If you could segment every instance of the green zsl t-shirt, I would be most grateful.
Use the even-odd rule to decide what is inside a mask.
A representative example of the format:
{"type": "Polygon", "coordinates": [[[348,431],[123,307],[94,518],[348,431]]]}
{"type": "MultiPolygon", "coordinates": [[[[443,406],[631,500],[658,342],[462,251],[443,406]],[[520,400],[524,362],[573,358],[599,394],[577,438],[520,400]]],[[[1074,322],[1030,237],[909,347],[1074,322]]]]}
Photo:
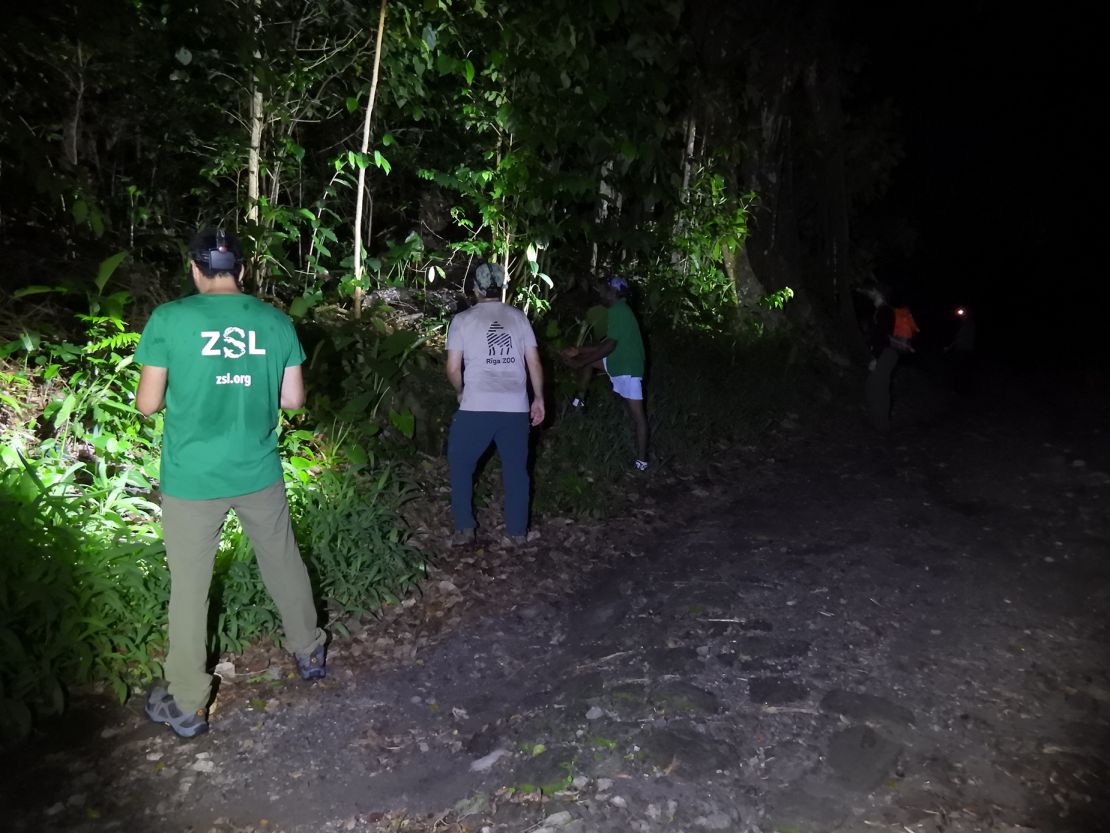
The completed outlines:
{"type": "Polygon", "coordinates": [[[626,300],[621,298],[608,308],[607,327],[607,337],[616,342],[616,346],[606,359],[606,369],[610,376],[625,375],[642,378],[645,370],[645,351],[638,323],[626,300]]]}
{"type": "Polygon", "coordinates": [[[175,498],[197,500],[243,495],[271,486],[283,474],[276,447],[280,389],[285,368],[301,364],[306,358],[290,320],[282,312],[253,297],[240,294],[200,294],[164,304],[155,309],[142,334],[134,359],[139,363],[167,369],[166,408],[160,474],[162,492],[175,498]]]}

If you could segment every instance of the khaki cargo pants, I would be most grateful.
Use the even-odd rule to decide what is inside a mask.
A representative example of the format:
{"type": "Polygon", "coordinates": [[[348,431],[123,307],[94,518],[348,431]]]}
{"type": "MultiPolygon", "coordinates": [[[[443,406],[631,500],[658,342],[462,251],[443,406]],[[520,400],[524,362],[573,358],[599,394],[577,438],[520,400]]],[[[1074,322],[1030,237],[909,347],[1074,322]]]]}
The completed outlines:
{"type": "Polygon", "coordinates": [[[168,690],[184,713],[203,708],[211,697],[212,677],[207,671],[207,631],[209,592],[220,533],[229,510],[234,510],[253,546],[264,583],[279,610],[283,623],[285,647],[298,656],[307,656],[326,640],[319,626],[307,570],[299,552],[291,526],[284,482],[280,479],[269,487],[246,495],[208,500],[188,500],[162,495],[163,530],[171,583],[168,618],[169,650],[164,669],[168,690]]]}

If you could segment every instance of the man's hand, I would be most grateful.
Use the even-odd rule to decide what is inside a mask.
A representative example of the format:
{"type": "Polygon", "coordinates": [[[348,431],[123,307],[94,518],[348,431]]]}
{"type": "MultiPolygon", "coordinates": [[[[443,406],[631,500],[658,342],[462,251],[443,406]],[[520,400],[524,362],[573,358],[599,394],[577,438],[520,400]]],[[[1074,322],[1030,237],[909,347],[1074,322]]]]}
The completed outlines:
{"type": "Polygon", "coordinates": [[[527,373],[533,394],[533,400],[530,407],[530,425],[539,426],[544,420],[545,415],[543,370],[538,348],[534,346],[525,348],[525,360],[527,373]]]}
{"type": "Polygon", "coordinates": [[[530,408],[530,425],[534,427],[538,426],[543,423],[545,416],[545,405],[542,397],[536,397],[532,402],[530,408]]]}
{"type": "Polygon", "coordinates": [[[581,348],[574,346],[568,346],[559,351],[559,354],[562,360],[569,365],[573,366],[574,360],[578,358],[581,352],[581,348]]]}

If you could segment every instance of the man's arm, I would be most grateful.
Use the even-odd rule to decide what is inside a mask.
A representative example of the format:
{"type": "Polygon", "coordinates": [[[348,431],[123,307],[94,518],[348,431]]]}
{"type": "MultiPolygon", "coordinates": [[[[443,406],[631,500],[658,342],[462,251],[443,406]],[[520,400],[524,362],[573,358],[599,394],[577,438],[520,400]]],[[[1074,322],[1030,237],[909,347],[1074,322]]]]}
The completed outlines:
{"type": "Polygon", "coordinates": [[[537,346],[525,347],[525,358],[528,377],[533,393],[533,398],[530,408],[530,424],[538,427],[545,419],[545,410],[543,386],[543,370],[537,346]]]}
{"type": "Polygon", "coordinates": [[[305,402],[305,393],[302,368],[301,364],[285,368],[281,385],[279,400],[279,406],[283,409],[294,410],[302,408],[305,402]]]}
{"type": "Polygon", "coordinates": [[[599,362],[613,352],[617,346],[617,342],[609,337],[597,344],[586,347],[580,348],[575,356],[569,362],[572,367],[579,368],[599,362]]]}
{"type": "Polygon", "coordinates": [[[135,401],[136,407],[144,416],[148,417],[163,408],[168,375],[167,368],[150,365],[143,365],[135,401]]]}
{"type": "Polygon", "coordinates": [[[447,350],[447,364],[446,371],[448,379],[455,391],[458,399],[461,399],[463,388],[463,352],[458,350],[447,350]]]}

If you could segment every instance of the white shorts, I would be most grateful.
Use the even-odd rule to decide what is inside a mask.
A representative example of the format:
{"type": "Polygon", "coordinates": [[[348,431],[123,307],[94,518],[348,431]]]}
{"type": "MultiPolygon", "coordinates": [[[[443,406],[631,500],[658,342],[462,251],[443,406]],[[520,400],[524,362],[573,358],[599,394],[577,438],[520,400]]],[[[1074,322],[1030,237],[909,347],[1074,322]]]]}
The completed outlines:
{"type": "MultiPolygon", "coordinates": [[[[641,377],[637,377],[626,375],[614,376],[610,374],[610,377],[614,392],[625,399],[634,400],[642,400],[643,398],[641,377]]],[[[607,361],[603,360],[607,372],[608,374],[607,361]]]]}

